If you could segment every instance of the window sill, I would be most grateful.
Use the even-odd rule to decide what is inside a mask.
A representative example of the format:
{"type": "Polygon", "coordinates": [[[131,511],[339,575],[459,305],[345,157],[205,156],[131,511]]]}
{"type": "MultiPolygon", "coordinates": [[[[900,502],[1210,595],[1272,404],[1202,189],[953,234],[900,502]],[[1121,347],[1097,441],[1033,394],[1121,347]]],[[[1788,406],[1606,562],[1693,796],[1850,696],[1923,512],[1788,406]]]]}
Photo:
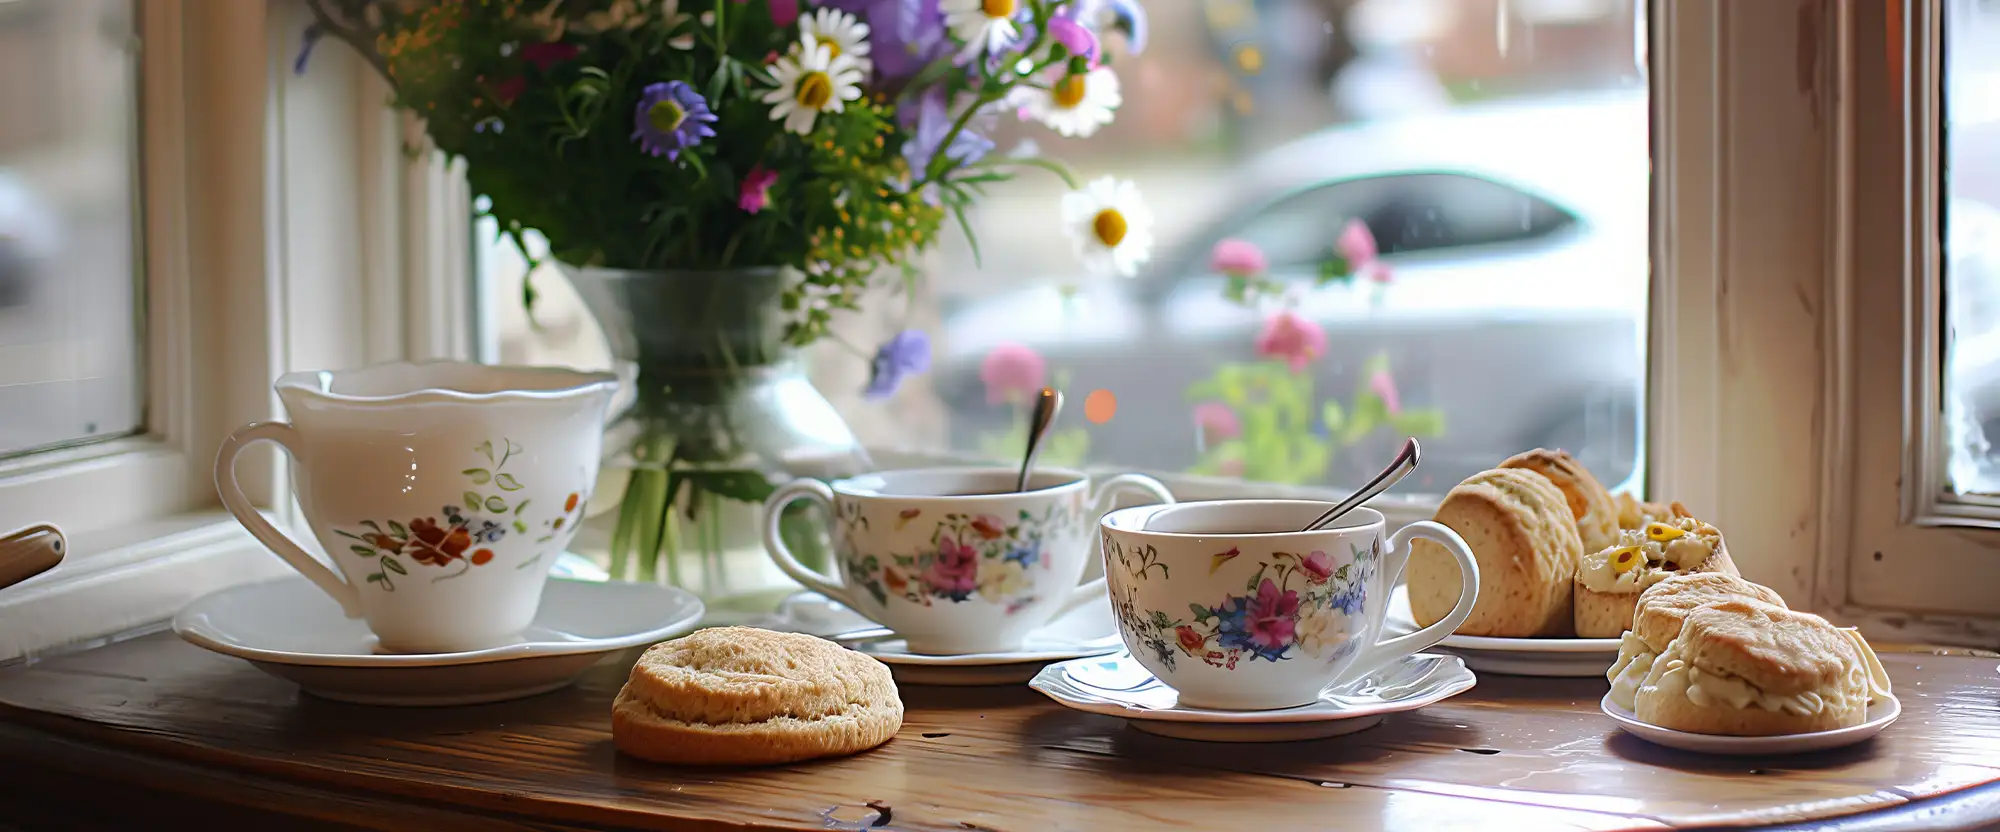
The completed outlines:
{"type": "Polygon", "coordinates": [[[129,527],[78,534],[69,539],[70,554],[53,570],[0,592],[0,661],[29,657],[71,643],[156,623],[171,618],[182,606],[202,594],[239,583],[285,575],[289,568],[266,552],[227,511],[211,510],[179,515],[129,527]]]}

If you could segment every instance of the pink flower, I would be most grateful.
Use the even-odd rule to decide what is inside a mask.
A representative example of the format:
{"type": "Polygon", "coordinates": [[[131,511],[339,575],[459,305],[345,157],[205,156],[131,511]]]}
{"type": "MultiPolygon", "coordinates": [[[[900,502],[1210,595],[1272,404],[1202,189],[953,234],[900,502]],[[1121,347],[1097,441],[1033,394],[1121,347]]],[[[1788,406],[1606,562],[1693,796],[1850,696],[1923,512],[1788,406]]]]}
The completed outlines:
{"type": "Polygon", "coordinates": [[[752,169],[746,174],[740,186],[739,197],[739,207],[744,211],[754,215],[770,204],[769,189],[778,179],[778,174],[759,165],[753,165],[752,169]]]}
{"type": "Polygon", "coordinates": [[[1088,28],[1068,16],[1056,16],[1048,22],[1049,34],[1057,41],[1063,44],[1070,54],[1085,56],[1091,69],[1098,65],[1099,49],[1099,40],[1088,28]]]}
{"type": "Polygon", "coordinates": [[[1399,394],[1393,379],[1385,365],[1377,368],[1372,372],[1368,381],[1369,389],[1383,400],[1387,413],[1393,416],[1400,413],[1400,405],[1399,394]]]}
{"type": "Polygon", "coordinates": [[[1293,641],[1299,600],[1296,590],[1286,590],[1281,593],[1270,579],[1266,578],[1261,583],[1248,611],[1247,630],[1251,642],[1267,650],[1281,651],[1293,641]]]}
{"type": "Polygon", "coordinates": [[[1045,385],[1046,365],[1044,359],[1027,346],[1007,341],[995,347],[982,359],[980,377],[986,387],[988,403],[997,403],[1022,400],[1038,391],[1045,385]]]}
{"type": "Polygon", "coordinates": [[[793,25],[799,16],[799,5],[798,0],[770,0],[769,4],[773,23],[779,27],[789,27],[793,25]]]}
{"type": "Polygon", "coordinates": [[[1242,435],[1241,423],[1236,413],[1224,403],[1211,401],[1198,404],[1193,408],[1193,419],[1198,429],[1202,431],[1205,442],[1212,443],[1224,441],[1242,435]]]}
{"type": "Polygon", "coordinates": [[[1295,374],[1301,372],[1308,363],[1324,354],[1328,343],[1326,334],[1320,326],[1286,309],[1277,313],[1267,320],[1265,327],[1256,340],[1256,350],[1260,355],[1284,359],[1295,374]]]}
{"type": "Polygon", "coordinates": [[[1351,220],[1343,229],[1335,244],[1336,252],[1347,261],[1356,274],[1363,274],[1378,282],[1388,282],[1391,276],[1388,266],[1380,262],[1376,240],[1366,225],[1359,220],[1351,220]]]}
{"type": "Polygon", "coordinates": [[[1301,561],[1301,567],[1306,572],[1311,583],[1318,584],[1323,584],[1329,580],[1334,571],[1334,566],[1331,558],[1325,551],[1315,550],[1301,561]]]}
{"type": "Polygon", "coordinates": [[[1188,625],[1181,625],[1176,628],[1177,640],[1182,649],[1191,654],[1198,654],[1204,647],[1207,639],[1188,625]]]}
{"type": "Polygon", "coordinates": [[[494,98],[503,105],[510,105],[526,88],[526,78],[518,75],[496,83],[493,87],[494,98]]]}
{"type": "Polygon", "coordinates": [[[1261,275],[1268,269],[1267,259],[1259,247],[1245,240],[1229,238],[1218,242],[1211,251],[1211,267],[1214,271],[1233,277],[1246,278],[1261,275]]]}
{"type": "Polygon", "coordinates": [[[923,575],[924,582],[939,594],[958,596],[968,595],[977,589],[978,554],[974,549],[950,538],[944,538],[940,543],[940,550],[936,558],[923,575]]]}
{"type": "Polygon", "coordinates": [[[557,42],[553,43],[533,43],[523,46],[519,53],[523,59],[535,65],[540,71],[547,72],[554,64],[574,58],[581,51],[576,44],[557,42]]]}

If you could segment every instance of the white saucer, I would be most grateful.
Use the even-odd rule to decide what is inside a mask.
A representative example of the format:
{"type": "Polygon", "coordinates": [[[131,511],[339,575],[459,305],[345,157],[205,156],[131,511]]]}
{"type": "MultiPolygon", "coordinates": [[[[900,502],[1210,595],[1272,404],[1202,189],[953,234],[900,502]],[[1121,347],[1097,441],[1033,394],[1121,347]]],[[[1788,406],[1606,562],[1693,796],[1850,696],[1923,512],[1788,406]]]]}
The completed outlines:
{"type": "Polygon", "coordinates": [[[1388,714],[1421,708],[1473,688],[1477,678],[1458,657],[1424,653],[1412,655],[1354,682],[1322,693],[1318,702],[1288,709],[1260,711],[1227,711],[1180,707],[1176,692],[1157,679],[1126,652],[1113,655],[1072,660],[1050,665],[1032,679],[1030,686],[1069,708],[1123,718],[1140,731],[1174,738],[1224,742],[1260,742],[1320,739],[1356,732],[1379,724],[1388,714]]]}
{"type": "Polygon", "coordinates": [[[411,706],[476,704],[523,697],[563,687],[594,664],[619,651],[663,640],[690,630],[704,613],[701,601],[683,590],[650,584],[549,580],[535,620],[518,643],[476,651],[434,654],[375,654],[375,639],[363,621],[346,619],[333,601],[302,578],[288,578],[219,591],[191,602],[172,622],[182,639],[216,652],[241,658],[320,697],[364,704],[411,706]]]}
{"type": "Polygon", "coordinates": [[[1663,728],[1639,720],[1634,713],[1613,702],[1608,695],[1600,703],[1601,710],[1627,732],[1656,744],[1681,750],[1718,755],[1745,756],[1781,755],[1829,750],[1855,744],[1875,736],[1900,716],[1900,701],[1892,695],[1869,706],[1864,723],[1852,727],[1819,732],[1766,736],[1729,736],[1692,733],[1663,728]]]}
{"type": "MultiPolygon", "coordinates": [[[[1440,642],[1433,649],[1445,650],[1463,658],[1467,666],[1479,672],[1506,675],[1549,677],[1603,677],[1616,660],[1620,639],[1548,638],[1503,638],[1453,634],[1440,642]]],[[[1394,633],[1412,632],[1417,629],[1409,604],[1406,585],[1398,585],[1392,594],[1385,628],[1394,633]]]]}
{"type": "MultiPolygon", "coordinates": [[[[974,686],[1017,684],[1029,680],[1049,662],[1113,653],[1125,649],[1115,629],[1108,598],[1094,600],[1058,618],[1028,636],[1021,649],[1009,652],[947,655],[911,653],[903,639],[892,638],[855,643],[850,646],[887,664],[898,683],[915,685],[974,686]]],[[[755,624],[766,628],[807,632],[831,638],[848,631],[873,626],[871,622],[817,593],[802,593],[784,601],[777,616],[755,624]]]]}

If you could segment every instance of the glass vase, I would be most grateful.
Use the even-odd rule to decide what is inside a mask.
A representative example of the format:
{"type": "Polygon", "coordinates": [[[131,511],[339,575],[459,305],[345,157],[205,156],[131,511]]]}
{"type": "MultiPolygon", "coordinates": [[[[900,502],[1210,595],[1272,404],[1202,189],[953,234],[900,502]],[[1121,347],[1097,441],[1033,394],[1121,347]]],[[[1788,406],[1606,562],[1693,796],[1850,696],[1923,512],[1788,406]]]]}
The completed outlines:
{"type": "MultiPolygon", "coordinates": [[[[564,271],[602,328],[625,384],[607,432],[601,499],[617,499],[617,512],[600,514],[597,556],[613,579],[666,582],[696,592],[717,611],[764,609],[799,588],[771,564],[764,552],[762,502],[777,486],[797,477],[839,478],[865,470],[867,456],[832,404],[811,385],[797,350],[783,344],[782,294],[799,273],[778,267],[707,271],[642,271],[564,266],[564,271]]],[[[811,504],[798,503],[784,515],[779,526],[789,546],[823,570],[831,562],[823,518],[811,504]]]]}

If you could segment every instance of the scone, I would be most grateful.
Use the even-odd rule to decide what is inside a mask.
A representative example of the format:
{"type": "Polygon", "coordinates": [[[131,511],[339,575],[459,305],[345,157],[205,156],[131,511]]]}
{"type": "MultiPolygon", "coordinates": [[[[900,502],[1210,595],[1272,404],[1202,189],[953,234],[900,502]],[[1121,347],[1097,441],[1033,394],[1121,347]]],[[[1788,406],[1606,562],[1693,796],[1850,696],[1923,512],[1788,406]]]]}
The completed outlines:
{"type": "Polygon", "coordinates": [[[1620,529],[1640,529],[1648,522],[1667,519],[1673,516],[1670,506],[1658,503],[1642,502],[1628,492],[1620,492],[1613,497],[1618,517],[1617,522],[1620,529]]]}
{"type": "Polygon", "coordinates": [[[1640,592],[1672,575],[1699,572],[1738,575],[1719,529],[1685,514],[1684,507],[1674,504],[1680,516],[1666,522],[1652,521],[1640,529],[1621,530],[1615,545],[1584,555],[1575,577],[1574,619],[1576,635],[1586,638],[1613,638],[1632,627],[1635,604],[1640,592]]]}
{"type": "Polygon", "coordinates": [[[1537,448],[1514,456],[1502,462],[1498,468],[1532,470],[1549,479],[1563,495],[1576,524],[1583,552],[1595,552],[1614,545],[1619,528],[1620,510],[1607,491],[1586,468],[1567,452],[1537,448]]]}
{"type": "MultiPolygon", "coordinates": [[[[1467,542],[1481,573],[1475,608],[1456,632],[1469,635],[1514,637],[1567,636],[1572,631],[1571,586],[1581,548],[1575,523],[1563,494],[1545,477],[1528,470],[1511,468],[1482,471],[1450,490],[1433,519],[1457,532],[1467,542]]],[[[1443,619],[1457,602],[1461,585],[1456,562],[1440,545],[1421,539],[1414,541],[1407,574],[1412,615],[1423,627],[1443,619]]]]}
{"type": "Polygon", "coordinates": [[[888,668],[876,659],[813,636],[743,627],[717,627],[649,647],[637,663],[613,704],[612,734],[616,746],[626,754],[656,762],[699,765],[764,765],[857,753],[887,742],[902,726],[903,707],[888,668]]]}
{"type": "Polygon", "coordinates": [[[1757,601],[1737,599],[1698,607],[1687,612],[1678,636],[1662,651],[1634,697],[1636,717],[1655,726],[1694,733],[1757,736],[1827,731],[1862,724],[1871,698],[1888,695],[1887,679],[1863,641],[1816,616],[1757,601]]]}
{"type": "Polygon", "coordinates": [[[1622,634],[1617,659],[1607,672],[1613,701],[1629,710],[1634,709],[1634,696],[1660,653],[1679,635],[1687,612],[1701,607],[1729,601],[1752,600],[1786,608],[1785,600],[1775,591],[1732,574],[1710,572],[1670,575],[1640,593],[1631,611],[1632,627],[1622,634]]]}

